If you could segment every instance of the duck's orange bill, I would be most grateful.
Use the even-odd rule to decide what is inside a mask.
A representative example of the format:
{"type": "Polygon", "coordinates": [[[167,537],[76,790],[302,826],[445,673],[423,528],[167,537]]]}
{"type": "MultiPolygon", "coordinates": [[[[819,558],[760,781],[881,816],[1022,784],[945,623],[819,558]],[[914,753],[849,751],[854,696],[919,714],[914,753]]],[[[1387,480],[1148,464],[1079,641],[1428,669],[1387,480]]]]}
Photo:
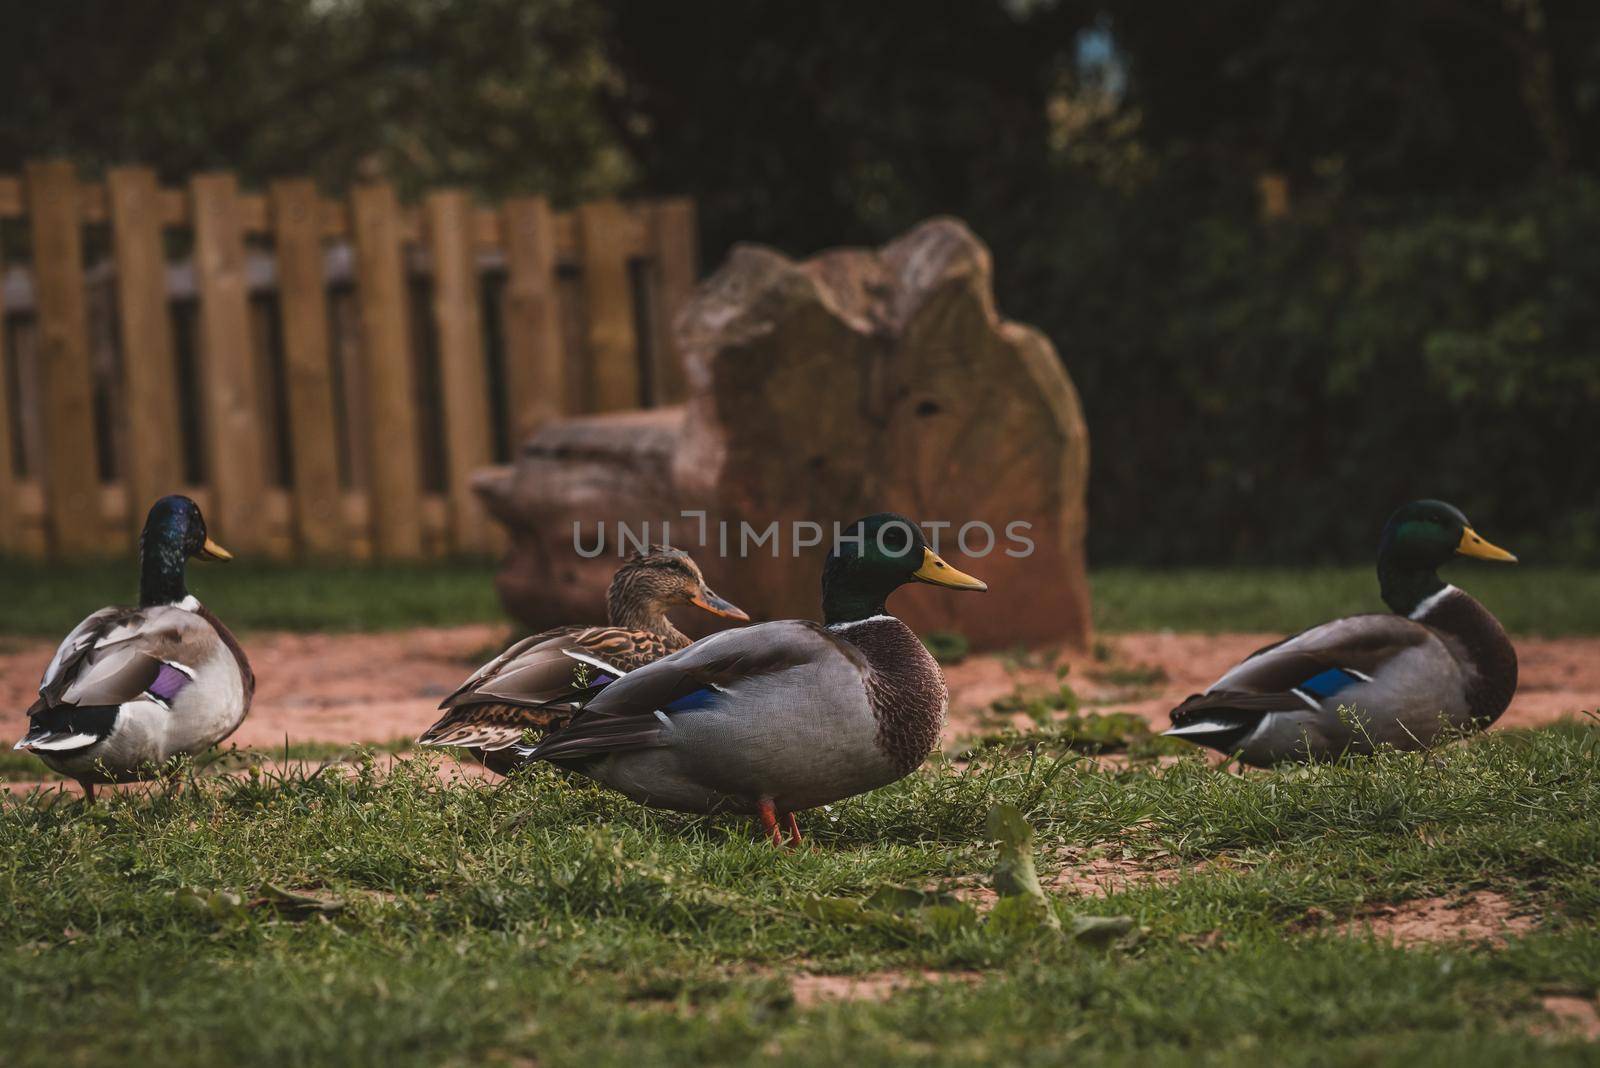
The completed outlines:
{"type": "Polygon", "coordinates": [[[981,580],[955,569],[930,549],[925,547],[925,556],[922,566],[911,576],[918,581],[938,586],[960,590],[987,591],[987,584],[981,580]]]}
{"type": "Polygon", "coordinates": [[[1470,527],[1464,528],[1456,550],[1458,554],[1492,561],[1517,562],[1517,556],[1485,540],[1470,527]]]}
{"type": "Polygon", "coordinates": [[[740,621],[748,621],[750,617],[746,612],[727,600],[716,594],[703,584],[691,600],[692,604],[711,614],[740,621]]]}
{"type": "Polygon", "coordinates": [[[233,556],[230,552],[208,537],[205,542],[199,555],[203,558],[224,562],[232,560],[233,556]]]}

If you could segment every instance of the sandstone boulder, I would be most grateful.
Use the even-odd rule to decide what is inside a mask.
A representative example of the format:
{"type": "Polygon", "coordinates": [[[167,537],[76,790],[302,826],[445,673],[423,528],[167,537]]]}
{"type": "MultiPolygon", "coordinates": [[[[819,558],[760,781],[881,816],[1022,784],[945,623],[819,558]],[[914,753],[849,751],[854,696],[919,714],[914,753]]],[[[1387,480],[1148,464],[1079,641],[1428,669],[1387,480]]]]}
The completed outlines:
{"type": "Polygon", "coordinates": [[[672,524],[673,541],[696,555],[716,588],[760,619],[818,616],[818,576],[825,545],[793,553],[797,521],[832,526],[881,509],[951,525],[940,530],[939,549],[953,564],[989,581],[989,594],[963,594],[912,586],[896,596],[895,609],[917,630],[955,629],[979,647],[1054,640],[1084,644],[1090,631],[1083,549],[1088,442],[1077,395],[1049,340],[1032,328],[1002,320],[995,310],[989,252],[960,221],[935,218],[879,250],[837,249],[799,264],[769,249],[743,245],[701,286],[675,323],[690,395],[684,408],[563,420],[544,428],[525,444],[514,467],[481,475],[477,489],[513,540],[498,586],[510,612],[532,627],[598,618],[615,554],[585,560],[574,550],[573,521],[583,524],[582,542],[592,547],[597,523],[672,524]],[[739,556],[741,524],[762,532],[778,522],[777,557],[770,543],[739,556]],[[708,514],[710,546],[697,545],[698,526],[679,515],[698,508],[708,514]],[[718,522],[729,524],[729,556],[720,556],[718,522]]]}

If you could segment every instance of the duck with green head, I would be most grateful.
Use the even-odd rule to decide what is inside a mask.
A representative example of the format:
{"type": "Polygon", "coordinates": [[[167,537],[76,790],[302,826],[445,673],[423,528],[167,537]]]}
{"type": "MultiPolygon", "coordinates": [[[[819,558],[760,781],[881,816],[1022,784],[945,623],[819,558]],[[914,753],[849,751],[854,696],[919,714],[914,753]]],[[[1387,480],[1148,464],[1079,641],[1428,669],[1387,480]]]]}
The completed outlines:
{"type": "Polygon", "coordinates": [[[29,715],[29,731],[13,748],[35,753],[50,767],[79,781],[92,804],[96,784],[144,779],[176,755],[198,753],[230,736],[248,712],[256,682],[244,652],[228,628],[187,590],[186,565],[190,558],[230,561],[231,555],[209,537],[200,509],[190,498],[173,495],[158,500],[150,510],[140,540],[139,604],[134,607],[107,607],[89,615],[63,641],[46,668],[29,715]]]}
{"type": "Polygon", "coordinates": [[[1255,652],[1202,693],[1191,697],[1173,710],[1170,734],[1206,745],[1256,765],[1335,758],[1347,753],[1367,753],[1380,744],[1406,750],[1426,748],[1441,737],[1484,728],[1504,713],[1518,685],[1515,649],[1497,619],[1473,597],[1438,578],[1437,568],[1459,556],[1515,563],[1515,556],[1480,537],[1457,508],[1440,501],[1422,500],[1405,505],[1390,518],[1381,537],[1377,567],[1382,597],[1394,614],[1365,614],[1327,622],[1255,652]]]}
{"type": "Polygon", "coordinates": [[[986,584],[953,568],[930,549],[914,523],[890,512],[862,518],[840,539],[825,563],[822,579],[823,624],[798,620],[771,622],[713,635],[610,683],[569,725],[524,750],[526,756],[574,768],[646,805],[691,812],[754,813],[775,844],[780,843],[780,820],[798,843],[796,813],[887,785],[916,769],[936,746],[947,708],[947,691],[939,668],[912,630],[886,610],[886,600],[900,586],[917,581],[959,590],[985,590],[986,584]]]}

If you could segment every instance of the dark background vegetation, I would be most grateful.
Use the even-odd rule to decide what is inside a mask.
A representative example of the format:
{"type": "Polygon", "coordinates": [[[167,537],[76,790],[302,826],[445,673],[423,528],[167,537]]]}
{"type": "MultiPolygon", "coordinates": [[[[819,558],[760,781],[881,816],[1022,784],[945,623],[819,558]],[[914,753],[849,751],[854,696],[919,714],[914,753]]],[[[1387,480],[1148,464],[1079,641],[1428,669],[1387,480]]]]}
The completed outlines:
{"type": "Polygon", "coordinates": [[[1487,535],[1538,561],[1600,560],[1600,310],[1600,6],[1589,0],[1212,0],[1193,2],[742,0],[487,0],[450,6],[421,0],[63,0],[7,5],[0,40],[0,170],[44,154],[68,154],[88,167],[142,160],[176,178],[208,166],[236,168],[248,181],[311,172],[333,188],[378,172],[413,190],[450,181],[491,194],[537,189],[565,201],[602,193],[687,192],[699,200],[707,268],[735,241],[764,241],[800,255],[830,244],[882,241],[931,213],[963,216],[994,248],[1001,308],[1052,335],[1083,395],[1092,430],[1091,549],[1097,563],[1300,562],[1368,557],[1385,512],[1408,497],[1437,494],[1462,505],[1487,535]]]}

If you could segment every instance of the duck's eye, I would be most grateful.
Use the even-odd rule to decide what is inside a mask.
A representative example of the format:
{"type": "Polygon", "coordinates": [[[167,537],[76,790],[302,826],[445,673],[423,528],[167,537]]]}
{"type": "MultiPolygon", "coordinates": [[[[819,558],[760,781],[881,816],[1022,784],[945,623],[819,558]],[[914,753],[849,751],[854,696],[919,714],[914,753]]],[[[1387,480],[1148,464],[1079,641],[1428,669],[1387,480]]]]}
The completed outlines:
{"type": "Polygon", "coordinates": [[[892,554],[899,554],[905,551],[909,546],[909,536],[902,526],[891,526],[884,528],[880,535],[880,544],[885,551],[892,554]]]}

